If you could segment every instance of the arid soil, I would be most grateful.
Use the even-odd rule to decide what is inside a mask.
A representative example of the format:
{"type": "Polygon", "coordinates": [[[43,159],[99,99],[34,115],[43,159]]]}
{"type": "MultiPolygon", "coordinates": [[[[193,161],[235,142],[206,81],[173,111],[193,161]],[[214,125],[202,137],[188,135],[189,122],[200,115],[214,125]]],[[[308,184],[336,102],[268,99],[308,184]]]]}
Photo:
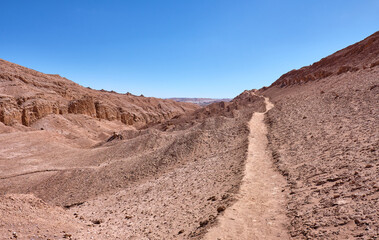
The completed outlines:
{"type": "Polygon", "coordinates": [[[295,239],[376,239],[379,234],[379,172],[378,168],[379,124],[379,31],[367,38],[333,54],[309,66],[285,74],[269,87],[259,91],[271,98],[276,107],[268,113],[266,120],[269,127],[269,141],[278,170],[287,178],[288,203],[287,210],[290,221],[290,235],[295,239]]]}
{"type": "MultiPolygon", "coordinates": [[[[157,130],[129,130],[124,132],[125,140],[116,140],[90,149],[76,148],[52,141],[47,145],[42,146],[34,142],[54,138],[46,131],[38,131],[43,136],[33,134],[33,138],[26,139],[25,135],[20,136],[7,134],[15,142],[8,146],[19,147],[17,156],[10,156],[5,152],[1,157],[2,164],[1,185],[0,191],[4,194],[17,193],[30,193],[52,205],[65,206],[74,222],[79,221],[85,228],[73,230],[65,228],[65,232],[72,235],[73,239],[91,239],[94,235],[101,239],[180,239],[199,238],[208,226],[212,225],[219,213],[218,208],[226,208],[233,200],[242,177],[248,144],[247,143],[248,129],[245,123],[252,113],[246,113],[238,118],[213,117],[187,130],[164,132],[157,130]],[[11,168],[6,164],[13,161],[22,161],[11,168]],[[21,142],[28,142],[32,147],[16,145],[21,142]],[[55,148],[52,153],[45,148],[55,148]],[[27,149],[36,149],[28,152],[27,149]]],[[[10,234],[15,230],[21,234],[28,234],[21,228],[16,229],[11,225],[7,225],[4,231],[10,234]]],[[[48,231],[40,221],[40,232],[46,235],[48,231]]],[[[5,141],[4,134],[1,139],[5,141]]]]}
{"type": "Polygon", "coordinates": [[[34,239],[38,240],[47,239],[61,239],[65,238],[69,239],[71,235],[68,233],[75,231],[81,227],[85,227],[79,221],[75,221],[70,215],[61,208],[47,204],[40,199],[28,194],[8,194],[10,195],[0,196],[0,239],[34,239]]]}
{"type": "MultiPolygon", "coordinates": [[[[220,207],[227,207],[237,190],[241,180],[247,149],[246,139],[248,134],[245,117],[239,118],[228,118],[222,117],[210,118],[203,123],[186,130],[168,133],[167,137],[172,137],[176,140],[170,144],[164,143],[163,139],[159,142],[165,145],[164,151],[155,150],[151,160],[146,155],[142,160],[153,165],[154,169],[149,172],[144,179],[117,192],[92,199],[81,205],[70,209],[71,213],[77,213],[84,218],[85,223],[97,218],[101,223],[79,234],[79,238],[85,238],[90,231],[90,236],[97,235],[113,239],[178,239],[199,238],[206,228],[213,223],[219,212],[216,210],[220,207]]],[[[151,169],[147,165],[145,169],[151,169]]],[[[133,167],[134,171],[139,168],[133,167]]]]}
{"type": "Polygon", "coordinates": [[[282,175],[274,169],[272,157],[268,148],[267,129],[264,120],[265,113],[274,107],[266,97],[266,112],[262,113],[255,112],[249,122],[249,144],[246,165],[241,187],[239,193],[236,197],[236,201],[231,207],[226,209],[225,213],[218,219],[219,225],[209,230],[204,239],[210,239],[230,240],[237,239],[241,240],[266,239],[278,239],[282,240],[289,239],[287,232],[287,225],[288,221],[285,214],[285,194],[282,190],[285,188],[286,182],[282,175]]]}
{"type": "Polygon", "coordinates": [[[290,234],[295,239],[374,239],[378,237],[379,231],[379,164],[378,160],[379,134],[378,128],[379,124],[379,67],[375,67],[346,73],[299,85],[294,85],[283,88],[273,87],[263,93],[271,97],[276,107],[268,113],[267,122],[269,126],[269,139],[277,167],[288,180],[288,204],[287,209],[290,222],[290,234]]]}
{"type": "Polygon", "coordinates": [[[0,211],[4,215],[14,215],[12,221],[8,220],[1,227],[1,232],[5,234],[5,239],[14,238],[14,231],[19,239],[60,239],[64,237],[74,239],[200,239],[208,228],[214,225],[216,217],[233,202],[242,178],[247,151],[249,129],[247,123],[254,111],[265,111],[264,99],[246,91],[232,103],[219,103],[197,111],[193,116],[189,113],[157,125],[154,121],[139,130],[116,119],[110,121],[83,113],[47,114],[27,125],[14,121],[8,125],[1,124],[0,145],[0,192],[4,201],[0,211]],[[11,204],[20,207],[10,208],[11,204]],[[45,220],[50,218],[49,225],[45,220]],[[50,217],[50,211],[55,217],[50,217]]]}

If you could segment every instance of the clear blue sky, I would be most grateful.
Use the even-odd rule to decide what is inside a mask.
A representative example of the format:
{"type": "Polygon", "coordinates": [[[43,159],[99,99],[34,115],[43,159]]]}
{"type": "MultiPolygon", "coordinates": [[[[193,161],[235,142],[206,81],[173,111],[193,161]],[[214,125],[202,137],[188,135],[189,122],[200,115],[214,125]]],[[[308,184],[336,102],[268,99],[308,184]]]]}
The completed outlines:
{"type": "Polygon", "coordinates": [[[296,1],[210,0],[92,0],[82,1],[56,0],[38,1],[5,0],[0,2],[0,58],[46,73],[57,73],[84,86],[89,86],[96,89],[104,89],[158,97],[233,97],[246,89],[258,88],[270,84],[287,71],[310,64],[342,48],[361,40],[379,30],[379,0],[300,0],[296,1]]]}

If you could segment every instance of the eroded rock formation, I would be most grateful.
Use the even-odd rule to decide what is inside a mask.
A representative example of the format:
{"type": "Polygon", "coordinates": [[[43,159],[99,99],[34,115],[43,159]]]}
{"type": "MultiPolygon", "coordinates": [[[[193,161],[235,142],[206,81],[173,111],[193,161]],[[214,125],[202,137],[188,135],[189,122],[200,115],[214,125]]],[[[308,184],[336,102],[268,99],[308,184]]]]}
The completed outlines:
{"type": "Polygon", "coordinates": [[[117,120],[129,125],[141,126],[148,123],[157,123],[199,108],[199,106],[189,103],[180,103],[170,100],[166,100],[133,95],[129,93],[123,94],[119,94],[113,91],[97,90],[83,87],[69,80],[58,75],[46,74],[11,63],[0,59],[0,121],[7,125],[18,123],[29,126],[37,120],[42,118],[50,114],[83,114],[95,118],[109,120],[117,120]]]}

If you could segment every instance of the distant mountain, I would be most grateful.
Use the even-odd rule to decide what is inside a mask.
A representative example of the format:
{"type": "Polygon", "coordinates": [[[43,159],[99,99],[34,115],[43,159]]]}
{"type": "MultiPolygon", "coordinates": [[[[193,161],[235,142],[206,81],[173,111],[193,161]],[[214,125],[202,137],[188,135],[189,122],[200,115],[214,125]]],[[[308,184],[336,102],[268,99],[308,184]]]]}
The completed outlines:
{"type": "Polygon", "coordinates": [[[173,100],[177,102],[182,102],[193,103],[202,106],[206,106],[213,103],[218,102],[228,102],[232,100],[231,98],[216,99],[212,98],[170,98],[168,99],[173,100]]]}

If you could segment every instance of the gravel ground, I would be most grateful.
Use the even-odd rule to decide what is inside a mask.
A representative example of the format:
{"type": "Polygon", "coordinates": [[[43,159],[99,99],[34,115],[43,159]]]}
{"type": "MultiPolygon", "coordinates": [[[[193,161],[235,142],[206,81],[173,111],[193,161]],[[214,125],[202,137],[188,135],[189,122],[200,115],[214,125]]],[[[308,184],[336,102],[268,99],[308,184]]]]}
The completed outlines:
{"type": "MultiPolygon", "coordinates": [[[[125,239],[200,239],[209,227],[215,225],[217,216],[234,201],[242,179],[247,154],[249,129],[247,123],[254,111],[265,111],[263,98],[256,97],[247,99],[254,107],[241,109],[221,108],[228,112],[229,116],[214,115],[195,120],[185,119],[185,124],[180,126],[178,130],[159,130],[159,127],[140,130],[130,129],[119,133],[120,137],[110,142],[102,141],[91,147],[83,147],[88,141],[85,136],[93,136],[92,132],[87,132],[85,128],[75,128],[75,134],[82,137],[70,139],[65,135],[55,131],[46,130],[24,132],[20,131],[1,134],[2,147],[0,153],[0,193],[7,195],[14,194],[16,202],[18,194],[32,194],[49,206],[61,206],[50,223],[59,225],[59,218],[66,219],[67,213],[71,218],[71,224],[76,228],[62,228],[73,239],[125,239]],[[10,156],[8,152],[18,153],[10,156]]],[[[49,227],[41,220],[35,220],[36,227],[46,235],[49,227]]],[[[25,216],[15,215],[15,222],[22,222],[26,219],[33,216],[33,212],[26,212],[25,216]]],[[[43,215],[47,215],[48,208],[41,207],[37,210],[43,215]]],[[[1,230],[12,232],[15,227],[8,225],[1,230]]],[[[29,229],[18,228],[19,234],[27,234],[29,229]]],[[[56,118],[45,118],[45,125],[51,120],[55,122],[56,118]]],[[[98,122],[100,129],[108,129],[100,126],[108,122],[98,122]]],[[[28,208],[28,202],[23,202],[23,207],[28,208]]],[[[251,95],[246,92],[242,97],[251,95]]],[[[99,141],[95,137],[90,141],[99,141]]]]}
{"type": "Polygon", "coordinates": [[[295,239],[376,239],[379,233],[379,163],[378,159],[379,125],[379,68],[374,68],[351,73],[347,73],[326,78],[322,80],[283,88],[274,87],[267,90],[263,93],[270,97],[275,104],[275,108],[269,112],[266,120],[269,126],[269,139],[278,170],[288,179],[288,204],[287,209],[290,220],[290,234],[295,239]]]}

